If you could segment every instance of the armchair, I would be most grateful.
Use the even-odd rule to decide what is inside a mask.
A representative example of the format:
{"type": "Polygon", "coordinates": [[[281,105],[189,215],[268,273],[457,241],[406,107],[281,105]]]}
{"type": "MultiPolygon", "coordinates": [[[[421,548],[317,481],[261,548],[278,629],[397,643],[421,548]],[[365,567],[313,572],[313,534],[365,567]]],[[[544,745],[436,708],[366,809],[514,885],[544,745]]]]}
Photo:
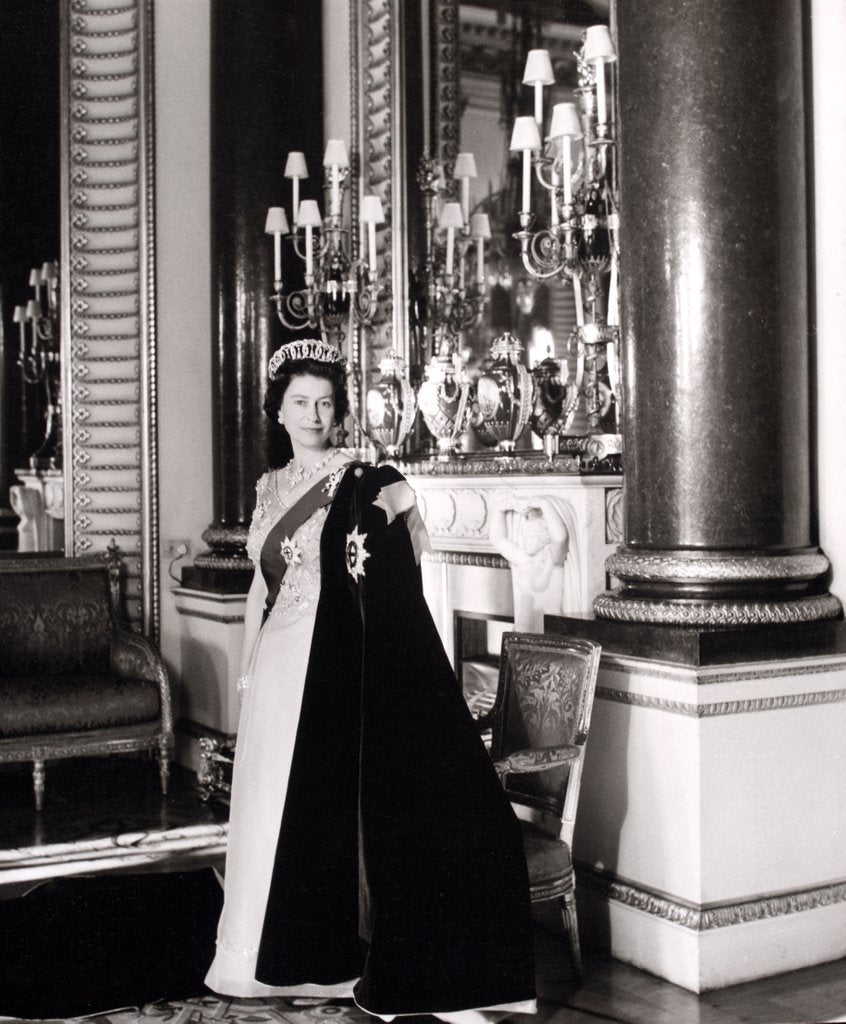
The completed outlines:
{"type": "Polygon", "coordinates": [[[576,973],[581,975],[581,958],[575,899],[575,880],[572,858],[572,844],[584,755],[601,648],[594,641],[508,632],[503,637],[498,690],[493,709],[478,721],[481,729],[493,728],[491,752],[496,770],[520,820],[527,859],[532,903],[558,899],[576,973]]]}
{"type": "Polygon", "coordinates": [[[170,750],[173,742],[170,688],[165,666],[150,641],[121,627],[116,619],[120,589],[120,556],[114,545],[107,556],[76,558],[0,558],[0,762],[32,761],[36,811],[43,808],[46,761],[53,759],[150,750],[157,752],[162,793],[167,793],[170,750]]]}

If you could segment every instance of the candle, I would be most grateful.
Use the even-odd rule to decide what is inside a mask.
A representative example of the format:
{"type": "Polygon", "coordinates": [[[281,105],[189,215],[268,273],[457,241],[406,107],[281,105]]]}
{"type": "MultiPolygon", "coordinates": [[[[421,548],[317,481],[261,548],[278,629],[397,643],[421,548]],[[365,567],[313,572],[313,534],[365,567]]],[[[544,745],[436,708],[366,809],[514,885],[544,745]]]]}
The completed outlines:
{"type": "Polygon", "coordinates": [[[551,179],[552,188],[550,192],[551,206],[550,212],[551,218],[551,224],[554,228],[559,223],[558,198],[558,188],[561,182],[561,176],[553,164],[551,179]]]}
{"type": "Polygon", "coordinates": [[[278,285],[282,283],[282,263],[281,234],[278,232],[274,232],[274,282],[278,285]]]}
{"type": "Polygon", "coordinates": [[[521,211],[525,213],[529,213],[531,208],[530,198],[531,168],[531,150],[523,150],[522,181],[522,200],[521,211]]]}
{"type": "Polygon", "coordinates": [[[461,199],[462,215],[465,222],[467,222],[469,218],[469,199],[470,183],[469,178],[465,177],[461,181],[461,199]]]}
{"type": "Polygon", "coordinates": [[[534,99],[535,119],[540,130],[542,128],[543,120],[543,84],[537,81],[534,85],[534,99]]]}
{"type": "Polygon", "coordinates": [[[606,123],[606,98],[604,69],[605,65],[604,61],[598,61],[596,64],[596,89],[597,111],[597,125],[603,125],[606,123]]]}
{"type": "Polygon", "coordinates": [[[481,286],[484,282],[484,241],[491,237],[489,218],[486,213],[477,213],[472,216],[470,224],[470,237],[476,240],[476,283],[481,286]]]}
{"type": "Polygon", "coordinates": [[[607,317],[607,322],[609,326],[616,326],[619,321],[618,296],[618,263],[615,253],[612,257],[609,288],[609,293],[607,317]]]}
{"type": "Polygon", "coordinates": [[[477,173],[474,155],[468,152],[461,152],[457,154],[453,175],[460,183],[460,200],[463,222],[467,224],[469,217],[470,195],[470,179],[477,177],[477,173]]]}
{"type": "Polygon", "coordinates": [[[582,302],[582,296],[580,279],[577,273],[574,273],[572,277],[575,302],[577,327],[584,326],[584,314],[582,302]]]}
{"type": "Polygon", "coordinates": [[[540,130],[543,120],[543,86],[554,84],[555,79],[549,52],[544,49],[533,49],[528,52],[523,78],[523,84],[534,86],[534,100],[535,120],[540,130]]]}
{"type": "Polygon", "coordinates": [[[566,207],[572,205],[572,176],[571,169],[572,165],[571,136],[562,136],[562,167],[564,194],[564,203],[566,207]]]}
{"type": "Polygon", "coordinates": [[[306,275],[309,276],[313,275],[314,264],[313,255],[313,228],[310,223],[305,226],[306,252],[306,275]]]}
{"type": "Polygon", "coordinates": [[[617,57],[608,26],[604,25],[596,25],[588,28],[585,33],[584,60],[595,65],[596,77],[597,124],[601,126],[606,123],[606,96],[604,72],[604,64],[616,61],[617,57]]]}
{"type": "Polygon", "coordinates": [[[337,165],[330,166],[331,192],[330,215],[340,215],[340,171],[337,165]]]}
{"type": "Polygon", "coordinates": [[[374,195],[367,195],[362,198],[360,214],[360,220],[362,227],[362,253],[364,248],[364,240],[365,236],[364,225],[367,224],[367,233],[368,264],[371,272],[375,273],[377,269],[376,244],[376,225],[384,223],[384,215],[379,197],[374,195]]]}
{"type": "Polygon", "coordinates": [[[282,283],[282,259],[281,240],[283,234],[288,234],[289,230],[286,214],[282,207],[269,207],[265,225],[265,232],[274,236],[274,282],[278,288],[282,283]]]}
{"type": "Polygon", "coordinates": [[[454,259],[455,228],[451,226],[447,228],[446,264],[446,274],[449,275],[453,274],[454,259]]]}
{"type": "Polygon", "coordinates": [[[13,321],[19,325],[19,339],[20,357],[23,358],[25,350],[25,335],[26,307],[17,304],[14,308],[13,321]]]}
{"type": "Polygon", "coordinates": [[[481,237],[477,239],[476,266],[476,283],[481,286],[484,282],[484,239],[481,237]]]}
{"type": "Polygon", "coordinates": [[[292,180],[292,203],[294,224],[297,225],[299,217],[299,178],[295,176],[292,180]]]}
{"type": "Polygon", "coordinates": [[[299,217],[299,204],[300,200],[299,179],[308,177],[308,173],[304,153],[297,151],[292,151],[288,155],[284,172],[284,176],[292,179],[292,204],[294,225],[297,225],[299,217]]]}
{"type": "Polygon", "coordinates": [[[376,224],[370,220],[367,225],[368,249],[368,261],[369,269],[375,273],[377,268],[376,239],[376,224]]]}

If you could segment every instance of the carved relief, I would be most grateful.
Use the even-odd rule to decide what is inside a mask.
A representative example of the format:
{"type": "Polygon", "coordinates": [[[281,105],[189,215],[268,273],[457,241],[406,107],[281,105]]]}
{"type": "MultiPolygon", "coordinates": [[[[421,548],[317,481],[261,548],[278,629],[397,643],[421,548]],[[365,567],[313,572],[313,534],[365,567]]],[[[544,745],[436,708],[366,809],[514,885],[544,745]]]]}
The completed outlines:
{"type": "Polygon", "coordinates": [[[724,626],[805,622],[839,617],[841,613],[841,602],[832,594],[789,601],[764,603],[721,601],[683,604],[668,601],[662,602],[623,598],[609,592],[598,596],[593,602],[594,611],[599,617],[615,621],[706,626],[724,626]]]}
{"type": "Polygon", "coordinates": [[[66,269],[63,320],[71,328],[67,346],[71,386],[65,396],[69,424],[67,502],[70,518],[68,553],[102,552],[116,536],[127,559],[127,611],[131,621],[154,633],[158,620],[156,469],[154,436],[155,416],[152,215],[152,132],[150,122],[150,0],[115,0],[107,6],[91,0],[72,0],[67,39],[70,53],[65,145],[70,174],[65,196],[67,241],[62,263],[66,269]]]}
{"type": "Polygon", "coordinates": [[[606,543],[615,544],[622,544],[624,539],[623,528],[623,512],[624,508],[622,488],[607,488],[605,492],[605,509],[606,513],[605,524],[605,537],[606,543]]]}

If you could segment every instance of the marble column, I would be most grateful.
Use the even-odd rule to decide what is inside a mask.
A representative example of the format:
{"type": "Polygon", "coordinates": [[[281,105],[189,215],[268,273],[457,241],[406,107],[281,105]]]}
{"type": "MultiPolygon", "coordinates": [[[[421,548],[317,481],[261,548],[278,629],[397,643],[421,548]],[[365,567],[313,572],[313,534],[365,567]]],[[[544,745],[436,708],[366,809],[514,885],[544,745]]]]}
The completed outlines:
{"type": "MultiPolygon", "coordinates": [[[[182,575],[188,585],[227,589],[241,584],[247,565],[243,547],[254,501],[256,480],[266,465],[266,430],[262,407],[267,359],[272,351],[288,339],[277,322],[270,299],[273,288],[272,246],[263,231],[268,206],[285,204],[290,211],[290,183],[282,175],[289,150],[304,150],[312,177],[303,184],[303,198],[318,198],[322,178],[323,108],[320,8],[305,0],[213,0],[211,8],[211,197],[214,504],[214,522],[202,536],[212,549],[195,560],[195,568],[182,575]]],[[[286,279],[295,277],[295,261],[286,245],[286,279]]]]}
{"type": "Polygon", "coordinates": [[[840,615],[840,602],[825,591],[829,562],[817,546],[810,475],[808,214],[802,6],[793,0],[772,0],[765,11],[753,0],[618,0],[617,15],[620,79],[623,345],[626,376],[624,400],[625,542],[606,567],[623,587],[596,599],[597,616],[624,621],[708,626],[811,621],[840,615]]]}

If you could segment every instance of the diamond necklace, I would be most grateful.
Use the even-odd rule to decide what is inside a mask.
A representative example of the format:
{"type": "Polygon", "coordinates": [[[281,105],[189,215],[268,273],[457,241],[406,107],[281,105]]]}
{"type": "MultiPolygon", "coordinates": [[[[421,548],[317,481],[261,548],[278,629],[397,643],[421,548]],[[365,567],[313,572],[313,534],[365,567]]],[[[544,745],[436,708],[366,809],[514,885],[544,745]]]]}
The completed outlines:
{"type": "MultiPolygon", "coordinates": [[[[308,468],[298,464],[294,458],[280,471],[286,475],[287,485],[285,491],[286,498],[296,486],[314,476],[334,458],[337,450],[331,447],[328,454],[308,468]]],[[[281,502],[283,497],[279,489],[279,479],[280,473],[279,470],[275,476],[275,486],[277,497],[281,502]]]]}

